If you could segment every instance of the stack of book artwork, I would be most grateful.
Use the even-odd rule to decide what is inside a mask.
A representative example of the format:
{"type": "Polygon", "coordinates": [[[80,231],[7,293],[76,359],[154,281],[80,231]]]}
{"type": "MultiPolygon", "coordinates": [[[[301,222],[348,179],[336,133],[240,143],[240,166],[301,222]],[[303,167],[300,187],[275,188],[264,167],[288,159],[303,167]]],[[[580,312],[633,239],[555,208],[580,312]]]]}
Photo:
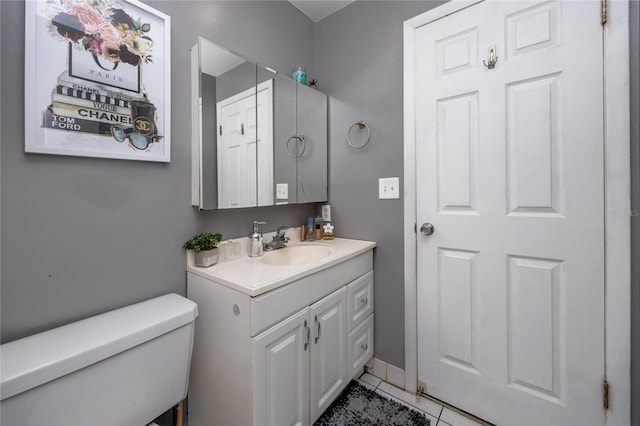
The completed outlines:
{"type": "Polygon", "coordinates": [[[131,114],[131,105],[132,97],[123,94],[101,90],[94,85],[80,82],[70,78],[66,72],[58,78],[57,85],[52,92],[52,102],[45,112],[45,127],[59,129],[112,136],[112,126],[120,126],[127,129],[133,127],[133,122],[131,114]]]}

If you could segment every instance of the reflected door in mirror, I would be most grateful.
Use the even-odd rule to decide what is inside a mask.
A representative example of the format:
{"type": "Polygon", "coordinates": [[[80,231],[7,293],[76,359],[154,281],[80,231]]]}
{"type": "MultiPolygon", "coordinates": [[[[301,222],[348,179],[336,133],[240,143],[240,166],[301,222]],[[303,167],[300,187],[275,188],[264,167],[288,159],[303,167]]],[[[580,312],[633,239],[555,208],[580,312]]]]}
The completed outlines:
{"type": "Polygon", "coordinates": [[[272,121],[272,82],[268,81],[258,86],[256,99],[256,88],[250,89],[219,102],[217,106],[217,120],[219,124],[218,153],[218,208],[236,208],[273,205],[273,180],[272,121]]]}

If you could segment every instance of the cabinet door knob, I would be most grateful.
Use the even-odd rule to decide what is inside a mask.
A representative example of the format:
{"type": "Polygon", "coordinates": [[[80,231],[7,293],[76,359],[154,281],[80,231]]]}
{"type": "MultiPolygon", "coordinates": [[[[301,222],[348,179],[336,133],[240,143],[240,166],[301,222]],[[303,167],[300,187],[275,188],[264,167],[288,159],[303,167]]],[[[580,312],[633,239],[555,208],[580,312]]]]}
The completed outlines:
{"type": "Polygon", "coordinates": [[[368,298],[366,297],[362,297],[361,300],[360,300],[362,304],[367,304],[368,302],[368,298]]]}
{"type": "Polygon", "coordinates": [[[367,343],[363,343],[362,345],[361,343],[361,348],[364,352],[365,351],[368,349],[368,345],[367,343]]]}

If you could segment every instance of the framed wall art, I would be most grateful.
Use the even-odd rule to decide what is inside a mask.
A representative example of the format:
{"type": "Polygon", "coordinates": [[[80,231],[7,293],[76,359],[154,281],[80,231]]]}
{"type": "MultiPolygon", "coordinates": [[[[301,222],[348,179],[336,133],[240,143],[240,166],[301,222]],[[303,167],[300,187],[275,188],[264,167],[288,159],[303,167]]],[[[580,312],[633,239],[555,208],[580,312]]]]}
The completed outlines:
{"type": "Polygon", "coordinates": [[[136,0],[27,0],[25,34],[25,152],[165,162],[170,162],[170,96],[171,92],[170,17],[136,0]]]}

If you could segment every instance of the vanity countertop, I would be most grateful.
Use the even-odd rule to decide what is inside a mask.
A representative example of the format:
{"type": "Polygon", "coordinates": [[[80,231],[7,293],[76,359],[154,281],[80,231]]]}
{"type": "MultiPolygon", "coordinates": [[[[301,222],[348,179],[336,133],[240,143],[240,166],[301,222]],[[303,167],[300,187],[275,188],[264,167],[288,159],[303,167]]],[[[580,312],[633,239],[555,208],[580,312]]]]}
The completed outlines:
{"type": "MultiPolygon", "coordinates": [[[[280,249],[273,252],[265,252],[264,257],[247,257],[247,251],[248,238],[236,239],[242,244],[243,258],[231,261],[221,261],[211,267],[205,268],[194,266],[193,253],[187,252],[187,271],[254,297],[319,271],[323,270],[357,256],[376,247],[376,242],[339,238],[310,242],[300,242],[299,238],[295,238],[290,234],[299,235],[299,228],[291,229],[286,234],[292,237],[287,248],[280,249]],[[314,263],[287,265],[275,265],[264,263],[262,259],[281,250],[286,250],[293,246],[310,244],[325,245],[333,248],[333,252],[326,257],[314,263]]],[[[270,241],[274,233],[264,234],[264,242],[270,241]]]]}

